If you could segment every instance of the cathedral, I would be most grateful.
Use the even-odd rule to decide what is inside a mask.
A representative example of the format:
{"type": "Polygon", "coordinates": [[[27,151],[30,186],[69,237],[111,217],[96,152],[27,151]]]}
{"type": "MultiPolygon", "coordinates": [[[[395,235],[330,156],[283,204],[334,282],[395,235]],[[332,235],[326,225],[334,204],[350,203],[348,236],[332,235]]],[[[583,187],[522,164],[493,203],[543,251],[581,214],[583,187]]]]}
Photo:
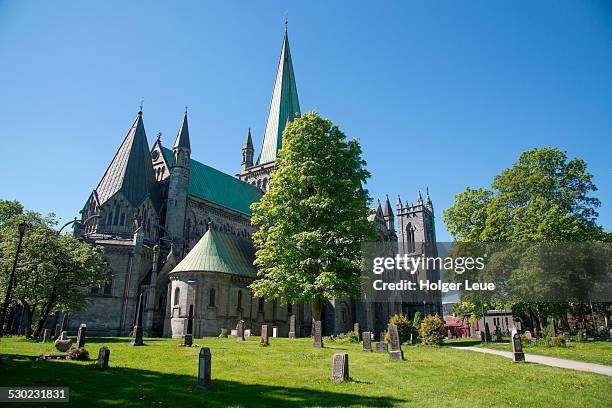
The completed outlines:
{"type": "MultiPolygon", "coordinates": [[[[251,237],[255,229],[250,222],[250,206],[270,189],[270,181],[286,123],[300,116],[300,107],[286,28],[261,148],[256,153],[250,129],[242,146],[242,159],[239,175],[232,176],[198,161],[192,155],[187,111],[171,148],[163,145],[160,136],[149,148],[142,110],[138,114],[97,186],[86,201],[75,234],[93,245],[100,247],[112,270],[112,278],[105,286],[87,289],[88,309],[70,314],[70,330],[85,322],[89,335],[128,336],[134,325],[138,297],[143,296],[143,327],[145,336],[178,338],[184,336],[189,308],[194,307],[194,337],[215,336],[224,328],[230,331],[242,319],[253,334],[257,334],[262,323],[275,327],[280,336],[287,336],[289,316],[295,315],[297,336],[310,336],[312,318],[309,304],[285,304],[254,296],[248,286],[256,278],[255,251],[251,237]]],[[[434,213],[429,193],[423,201],[419,192],[416,204],[402,203],[398,196],[395,216],[388,197],[383,203],[377,202],[370,219],[375,225],[387,254],[417,254],[422,242],[435,242],[434,213]]],[[[441,299],[433,294],[413,301],[369,302],[364,299],[334,299],[323,304],[322,323],[324,335],[346,333],[358,322],[362,330],[383,331],[391,314],[401,312],[411,315],[415,312],[441,313],[441,299]]]]}

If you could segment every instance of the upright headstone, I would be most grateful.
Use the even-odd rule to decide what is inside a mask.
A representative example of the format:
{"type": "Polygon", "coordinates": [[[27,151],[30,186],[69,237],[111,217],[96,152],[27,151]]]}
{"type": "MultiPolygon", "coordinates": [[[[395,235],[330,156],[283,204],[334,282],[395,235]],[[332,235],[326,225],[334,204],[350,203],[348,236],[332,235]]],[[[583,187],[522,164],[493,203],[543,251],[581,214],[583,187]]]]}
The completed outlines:
{"type": "Polygon", "coordinates": [[[386,341],[382,340],[377,343],[376,350],[377,353],[387,353],[388,351],[388,345],[386,341]]]}
{"type": "Polygon", "coordinates": [[[143,337],[142,317],[143,315],[143,294],[141,293],[138,298],[137,310],[136,317],[136,321],[133,329],[132,338],[130,345],[135,346],[144,346],[143,337]]]}
{"type": "Polygon", "coordinates": [[[246,340],[245,339],[244,332],[244,322],[243,320],[239,320],[236,327],[236,332],[237,340],[242,341],[246,340]]]}
{"type": "Polygon", "coordinates": [[[363,351],[367,352],[371,352],[372,351],[371,342],[371,337],[370,332],[363,332],[362,336],[363,342],[363,351]]]}
{"type": "Polygon", "coordinates": [[[491,333],[489,328],[489,324],[487,323],[485,323],[485,342],[487,342],[488,343],[492,341],[491,333]]]}
{"type": "Polygon", "coordinates": [[[557,335],[557,333],[555,319],[551,319],[551,337],[553,340],[556,339],[557,335]]]}
{"type": "Polygon", "coordinates": [[[77,337],[77,348],[82,348],[85,346],[86,334],[86,324],[81,324],[79,327],[77,337]]]}
{"type": "Polygon", "coordinates": [[[278,337],[278,327],[276,326],[272,326],[272,337],[274,338],[278,337]]]}
{"type": "Polygon", "coordinates": [[[403,351],[401,350],[401,346],[397,326],[394,324],[390,324],[388,327],[390,346],[390,350],[389,355],[391,360],[403,360],[403,351]]]}
{"type": "Polygon", "coordinates": [[[496,329],[496,342],[502,342],[503,340],[502,336],[502,332],[499,326],[497,326],[496,329]]]}
{"type": "Polygon", "coordinates": [[[43,340],[42,338],[43,343],[47,342],[48,341],[50,336],[50,332],[49,329],[44,329],[43,332],[43,340]]]}
{"type": "Polygon", "coordinates": [[[108,347],[104,346],[99,349],[99,353],[97,363],[99,367],[100,368],[104,370],[108,369],[109,361],[110,351],[108,347]]]}
{"type": "Polygon", "coordinates": [[[66,312],[64,312],[62,319],[61,328],[60,333],[66,331],[68,331],[68,313],[66,312]]]}
{"type": "Polygon", "coordinates": [[[295,315],[290,315],[289,322],[289,330],[288,337],[294,339],[292,338],[296,338],[296,319],[295,315]]]}
{"type": "Polygon", "coordinates": [[[354,323],[353,331],[354,331],[357,335],[359,339],[360,333],[360,327],[359,323],[354,323]]]}
{"type": "Polygon", "coordinates": [[[184,346],[189,347],[191,347],[193,343],[193,305],[190,305],[187,323],[187,327],[186,332],[184,336],[184,346]]]}
{"type": "Polygon", "coordinates": [[[209,347],[204,347],[200,350],[199,357],[198,384],[198,388],[203,388],[210,384],[211,378],[211,353],[209,347]]]}
{"type": "Polygon", "coordinates": [[[313,326],[313,336],[314,338],[313,343],[313,347],[315,347],[322,348],[323,346],[321,321],[314,321],[313,326]]]}
{"type": "Polygon", "coordinates": [[[265,346],[269,346],[268,326],[269,325],[262,325],[261,328],[261,334],[260,345],[265,346]]]}
{"type": "Polygon", "coordinates": [[[348,353],[335,353],[333,356],[333,361],[332,374],[331,378],[333,382],[347,381],[349,378],[349,358],[348,353]]]}
{"type": "Polygon", "coordinates": [[[61,333],[61,326],[60,324],[56,324],[55,329],[54,336],[56,339],[59,338],[59,337],[61,333]]]}
{"type": "Polygon", "coordinates": [[[520,336],[516,330],[517,329],[513,329],[512,332],[512,340],[513,356],[513,360],[514,362],[525,361],[525,357],[522,349],[522,345],[521,341],[520,336]]]}

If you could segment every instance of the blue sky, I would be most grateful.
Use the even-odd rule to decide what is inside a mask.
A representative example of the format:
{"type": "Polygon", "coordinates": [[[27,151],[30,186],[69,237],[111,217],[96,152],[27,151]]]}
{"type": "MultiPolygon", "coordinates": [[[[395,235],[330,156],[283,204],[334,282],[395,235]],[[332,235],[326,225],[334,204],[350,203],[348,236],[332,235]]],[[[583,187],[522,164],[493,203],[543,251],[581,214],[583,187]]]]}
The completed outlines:
{"type": "Polygon", "coordinates": [[[555,146],[587,161],[602,202],[599,221],[609,231],[612,227],[612,4],[604,1],[520,1],[278,2],[130,1],[68,2],[0,1],[0,136],[2,143],[0,198],[20,200],[29,208],[45,213],[53,211],[67,221],[77,215],[122,141],[144,96],[144,119],[150,145],[159,131],[166,145],[171,145],[180,125],[185,104],[189,106],[192,157],[234,175],[239,169],[243,139],[251,126],[257,150],[261,142],[283,35],[283,11],[289,9],[289,35],[302,112],[314,109],[338,124],[350,137],[360,137],[372,177],[368,185],[373,197],[392,196],[415,202],[418,189],[429,187],[436,211],[438,240],[450,239],[440,219],[456,193],[468,187],[488,186],[493,176],[513,163],[521,151],[537,147],[555,146]]]}

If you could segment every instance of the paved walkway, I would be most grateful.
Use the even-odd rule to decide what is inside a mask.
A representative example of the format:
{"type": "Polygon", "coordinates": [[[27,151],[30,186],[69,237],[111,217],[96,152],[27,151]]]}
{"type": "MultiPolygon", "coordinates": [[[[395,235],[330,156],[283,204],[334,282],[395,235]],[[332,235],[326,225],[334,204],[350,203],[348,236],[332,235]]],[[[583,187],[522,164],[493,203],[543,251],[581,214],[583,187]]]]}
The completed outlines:
{"type": "MultiPolygon", "coordinates": [[[[563,368],[589,372],[611,376],[612,376],[612,367],[604,365],[564,359],[531,354],[525,354],[525,358],[527,362],[534,363],[563,368]]],[[[496,355],[512,359],[512,352],[491,349],[478,347],[467,347],[451,346],[450,348],[496,355]]]]}

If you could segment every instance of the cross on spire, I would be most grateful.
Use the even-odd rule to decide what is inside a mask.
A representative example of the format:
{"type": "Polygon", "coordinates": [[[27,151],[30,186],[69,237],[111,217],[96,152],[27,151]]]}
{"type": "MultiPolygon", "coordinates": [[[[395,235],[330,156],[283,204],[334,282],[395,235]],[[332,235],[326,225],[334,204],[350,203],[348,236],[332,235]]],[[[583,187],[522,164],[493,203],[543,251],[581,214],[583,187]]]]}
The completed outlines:
{"type": "Polygon", "coordinates": [[[144,101],[144,97],[142,97],[140,103],[139,109],[139,113],[143,114],[142,113],[144,101]]]}

